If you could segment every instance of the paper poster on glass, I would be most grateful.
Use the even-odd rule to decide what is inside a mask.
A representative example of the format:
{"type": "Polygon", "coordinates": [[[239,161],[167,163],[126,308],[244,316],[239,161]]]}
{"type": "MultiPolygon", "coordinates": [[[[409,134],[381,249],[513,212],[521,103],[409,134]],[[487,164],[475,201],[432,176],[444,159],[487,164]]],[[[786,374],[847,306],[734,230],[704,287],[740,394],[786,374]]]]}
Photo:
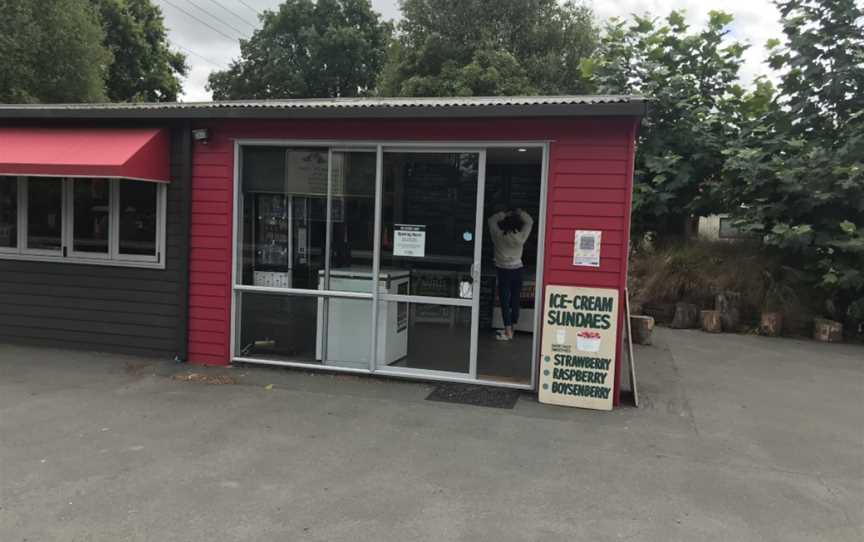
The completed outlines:
{"type": "Polygon", "coordinates": [[[394,224],[394,237],[393,256],[414,257],[420,258],[425,257],[425,248],[426,236],[425,225],[394,224]]]}
{"type": "Polygon", "coordinates": [[[600,263],[601,231],[597,231],[575,230],[574,243],[573,266],[582,266],[599,267],[600,263]]]}
{"type": "MultiPolygon", "coordinates": [[[[328,152],[297,150],[288,150],[287,155],[287,165],[286,169],[288,193],[295,195],[311,195],[326,196],[327,192],[328,170],[328,152]]],[[[334,186],[341,181],[342,177],[340,173],[334,180],[334,186]]],[[[342,194],[341,186],[336,186],[335,194],[342,194]]]]}

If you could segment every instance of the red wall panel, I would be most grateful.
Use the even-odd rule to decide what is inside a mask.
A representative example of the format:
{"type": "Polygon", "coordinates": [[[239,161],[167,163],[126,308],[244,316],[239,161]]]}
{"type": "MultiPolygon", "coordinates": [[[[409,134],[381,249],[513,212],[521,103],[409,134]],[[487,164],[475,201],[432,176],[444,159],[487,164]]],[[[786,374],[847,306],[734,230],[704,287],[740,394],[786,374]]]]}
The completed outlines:
{"type": "MultiPolygon", "coordinates": [[[[623,123],[610,122],[602,140],[587,140],[577,121],[572,132],[561,134],[551,143],[549,169],[544,276],[543,287],[552,284],[613,288],[619,290],[619,338],[624,316],[624,311],[632,186],[633,156],[637,123],[636,119],[630,119],[623,123]],[[572,247],[574,240],[574,230],[601,230],[601,262],[598,268],[576,267],[572,266],[572,247]]],[[[614,404],[618,404],[620,397],[621,349],[620,340],[616,350],[617,364],[614,383],[614,404]]]]}
{"type": "MultiPolygon", "coordinates": [[[[193,146],[193,199],[191,216],[189,358],[193,363],[228,364],[229,356],[234,139],[297,139],[403,141],[470,141],[475,140],[550,141],[543,285],[556,284],[617,288],[623,302],[625,286],[636,118],[583,117],[579,118],[560,118],[457,120],[453,119],[220,121],[200,122],[195,128],[209,128],[211,138],[206,144],[198,142],[193,146]],[[599,268],[573,267],[572,262],[573,231],[579,229],[602,230],[601,263],[599,268]]],[[[620,373],[618,369],[615,382],[615,400],[617,404],[620,373]]],[[[619,330],[623,319],[623,304],[619,320],[619,330]]]]}

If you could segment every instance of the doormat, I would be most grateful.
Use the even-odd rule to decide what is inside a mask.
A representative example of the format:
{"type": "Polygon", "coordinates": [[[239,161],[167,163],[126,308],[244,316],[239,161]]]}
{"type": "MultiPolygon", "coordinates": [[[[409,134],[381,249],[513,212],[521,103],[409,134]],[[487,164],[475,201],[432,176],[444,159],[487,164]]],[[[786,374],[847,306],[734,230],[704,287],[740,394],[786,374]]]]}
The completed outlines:
{"type": "Polygon", "coordinates": [[[438,385],[425,399],[434,401],[496,408],[513,409],[519,398],[520,392],[516,390],[497,388],[477,385],[449,383],[438,385]]]}

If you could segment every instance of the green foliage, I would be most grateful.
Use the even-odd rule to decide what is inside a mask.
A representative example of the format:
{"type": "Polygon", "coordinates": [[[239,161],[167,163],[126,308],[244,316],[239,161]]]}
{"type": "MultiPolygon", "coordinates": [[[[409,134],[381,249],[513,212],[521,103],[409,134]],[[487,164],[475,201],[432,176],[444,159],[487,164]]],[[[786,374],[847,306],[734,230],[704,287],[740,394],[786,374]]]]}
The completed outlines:
{"type": "Polygon", "coordinates": [[[740,294],[745,319],[752,322],[757,321],[761,310],[781,311],[792,333],[805,333],[812,315],[812,301],[803,287],[806,283],[800,273],[784,264],[782,251],[775,249],[768,250],[756,243],[749,242],[729,243],[730,242],[690,241],[663,242],[657,248],[636,250],[632,253],[628,281],[635,302],[644,305],[661,305],[684,301],[696,304],[705,309],[714,309],[716,293],[732,291],[740,294]]]}
{"type": "Polygon", "coordinates": [[[727,32],[733,16],[720,12],[711,12],[706,29],[691,31],[680,12],[673,11],[665,20],[635,16],[629,22],[613,19],[606,26],[599,49],[591,59],[582,63],[583,74],[601,94],[643,94],[651,99],[650,114],[643,122],[638,143],[635,170],[633,217],[635,230],[681,233],[689,216],[705,211],[716,212],[716,201],[707,187],[718,178],[725,158],[723,152],[736,134],[736,122],[761,112],[770,101],[773,90],[770,84],[760,80],[752,92],[744,92],[737,81],[746,45],[728,39],[727,32]]]}
{"type": "Polygon", "coordinates": [[[84,102],[105,101],[105,77],[112,58],[110,52],[103,46],[104,34],[97,14],[87,0],[45,0],[38,2],[23,2],[19,0],[0,0],[0,89],[0,102],[15,103],[54,102],[84,102]]]}
{"type": "Polygon", "coordinates": [[[267,11],[261,16],[263,25],[249,40],[240,40],[241,55],[227,70],[212,73],[209,78],[208,88],[213,91],[214,99],[342,97],[362,96],[370,92],[385,61],[386,48],[392,29],[389,23],[381,21],[380,16],[372,10],[368,0],[287,0],[275,11],[267,11]]]}
{"type": "Polygon", "coordinates": [[[399,33],[389,49],[388,61],[380,80],[379,93],[392,96],[452,96],[580,93],[586,90],[581,77],[580,62],[596,48],[597,34],[590,9],[570,2],[560,3],[556,0],[401,0],[402,20],[399,25],[399,33]]]}
{"type": "Polygon", "coordinates": [[[763,113],[741,123],[741,134],[725,152],[724,181],[716,190],[739,219],[741,226],[762,236],[767,244],[781,247],[799,267],[809,272],[811,283],[822,291],[827,301],[824,311],[833,318],[851,322],[864,320],[864,11],[851,0],[784,0],[777,3],[784,18],[785,47],[773,42],[769,61],[772,67],[782,72],[779,93],[763,113]]]}
{"type": "Polygon", "coordinates": [[[179,77],[186,73],[184,55],[169,50],[160,10],[148,0],[46,0],[39,2],[23,2],[19,0],[0,0],[0,52],[0,102],[15,103],[45,102],[174,101],[181,89],[179,77]]]}
{"type": "Polygon", "coordinates": [[[114,60],[107,71],[107,97],[112,101],[175,101],[182,90],[180,78],[188,72],[184,55],[169,49],[161,10],[149,0],[90,0],[100,13],[105,34],[105,44],[112,53],[114,60]]]}

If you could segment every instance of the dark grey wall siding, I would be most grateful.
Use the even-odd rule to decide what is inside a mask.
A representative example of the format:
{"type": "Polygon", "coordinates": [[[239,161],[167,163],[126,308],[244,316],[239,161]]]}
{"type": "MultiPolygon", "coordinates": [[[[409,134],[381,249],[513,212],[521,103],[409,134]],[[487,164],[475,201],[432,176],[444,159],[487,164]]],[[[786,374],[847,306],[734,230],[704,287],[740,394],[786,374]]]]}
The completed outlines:
{"type": "Polygon", "coordinates": [[[166,269],[162,270],[47,262],[0,260],[0,342],[13,342],[161,357],[172,357],[184,354],[186,337],[185,307],[187,296],[186,278],[188,250],[187,214],[189,185],[184,142],[185,131],[179,127],[172,130],[172,181],[167,190],[166,269]]]}

